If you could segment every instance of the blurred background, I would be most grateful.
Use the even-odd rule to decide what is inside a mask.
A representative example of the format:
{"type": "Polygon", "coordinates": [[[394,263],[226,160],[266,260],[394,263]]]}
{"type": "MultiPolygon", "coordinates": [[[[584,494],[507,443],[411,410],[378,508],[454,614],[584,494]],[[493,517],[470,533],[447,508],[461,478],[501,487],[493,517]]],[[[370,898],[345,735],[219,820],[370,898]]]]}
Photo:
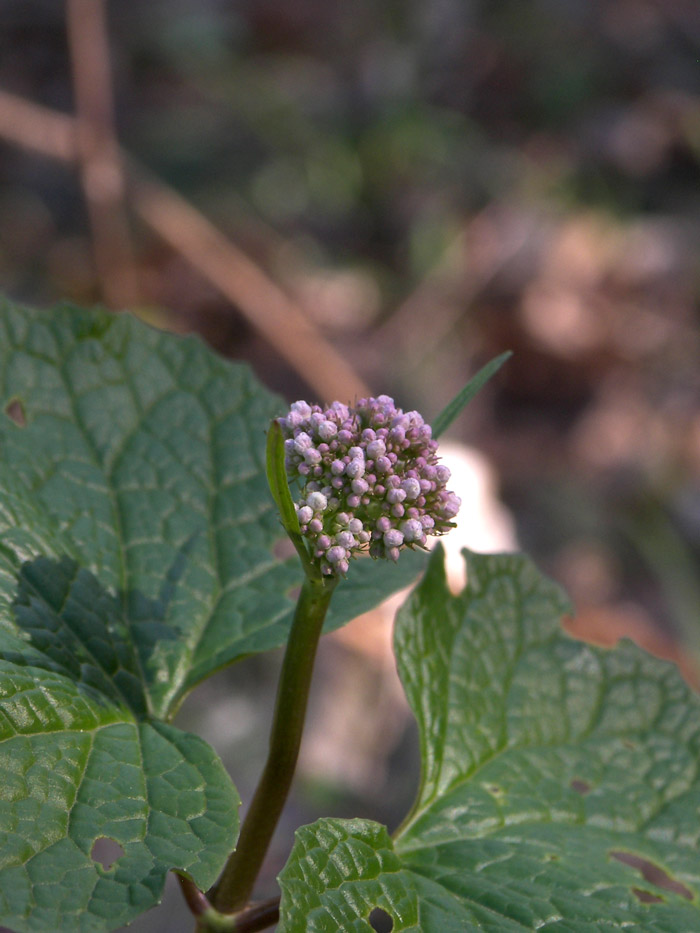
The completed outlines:
{"type": "MultiPolygon", "coordinates": [[[[153,325],[179,332],[197,332],[220,353],[251,364],[263,383],[288,399],[328,400],[384,392],[431,418],[488,359],[509,348],[515,354],[450,430],[456,489],[464,499],[460,542],[486,551],[521,547],[567,588],[577,608],[576,632],[609,643],[625,633],[679,660],[692,678],[692,645],[700,642],[700,13],[697,0],[376,0],[349,4],[326,0],[169,0],[130,3],[96,0],[0,0],[0,286],[11,298],[46,307],[61,300],[131,309],[153,325]]],[[[272,894],[296,825],[322,815],[367,816],[396,825],[410,804],[418,780],[415,735],[392,671],[389,610],[325,640],[299,779],[260,892],[272,894]]],[[[279,657],[252,658],[208,682],[185,704],[178,724],[205,734],[221,753],[246,800],[259,773],[279,657]]],[[[163,909],[130,929],[186,930],[192,927],[175,889],[163,909]]]]}

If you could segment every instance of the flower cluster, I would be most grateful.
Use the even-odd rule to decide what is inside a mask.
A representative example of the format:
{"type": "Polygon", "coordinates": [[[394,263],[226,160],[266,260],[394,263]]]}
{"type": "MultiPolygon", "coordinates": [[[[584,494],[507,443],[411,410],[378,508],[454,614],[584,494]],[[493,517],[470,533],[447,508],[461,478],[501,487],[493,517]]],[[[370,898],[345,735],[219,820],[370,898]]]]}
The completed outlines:
{"type": "Polygon", "coordinates": [[[296,504],[302,535],[308,539],[324,574],[346,574],[350,558],[367,549],[371,556],[397,560],[401,546],[424,546],[427,535],[441,534],[451,528],[461,500],[445,488],[451,474],[447,467],[437,462],[437,442],[431,438],[431,429],[417,411],[403,412],[389,396],[362,399],[352,408],[336,401],[326,409],[298,400],[287,415],[279,420],[285,439],[286,467],[292,489],[296,480],[302,494],[296,504]]]}

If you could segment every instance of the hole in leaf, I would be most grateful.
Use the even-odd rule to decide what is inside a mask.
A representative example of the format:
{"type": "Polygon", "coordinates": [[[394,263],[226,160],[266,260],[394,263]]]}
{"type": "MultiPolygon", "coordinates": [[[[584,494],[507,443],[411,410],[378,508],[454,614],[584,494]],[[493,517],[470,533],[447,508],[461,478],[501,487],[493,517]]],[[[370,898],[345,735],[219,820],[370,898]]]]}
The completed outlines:
{"type": "Polygon", "coordinates": [[[663,898],[648,891],[637,888],[632,888],[631,890],[641,903],[649,903],[662,902],[663,898]]]}
{"type": "Polygon", "coordinates": [[[391,933],[394,925],[393,919],[386,911],[381,908],[374,908],[369,915],[369,922],[373,929],[379,933],[391,933]]]}
{"type": "Polygon", "coordinates": [[[638,870],[646,881],[659,887],[677,894],[689,900],[693,900],[693,893],[685,886],[671,877],[659,866],[640,856],[620,851],[611,851],[610,855],[620,862],[638,870]]]}
{"type": "Polygon", "coordinates": [[[26,417],[23,404],[19,398],[12,398],[4,409],[5,413],[17,426],[22,428],[26,426],[26,417]]]}
{"type": "Polygon", "coordinates": [[[585,781],[578,779],[573,779],[570,784],[571,788],[577,793],[582,795],[586,795],[591,789],[591,785],[585,781]]]}
{"type": "Polygon", "coordinates": [[[118,859],[125,854],[121,845],[111,838],[105,837],[100,837],[95,840],[90,853],[90,855],[93,861],[100,863],[105,870],[109,870],[118,859]]]}
{"type": "Polygon", "coordinates": [[[288,536],[277,540],[274,544],[272,550],[275,557],[280,560],[286,560],[296,554],[294,546],[288,536]]]}

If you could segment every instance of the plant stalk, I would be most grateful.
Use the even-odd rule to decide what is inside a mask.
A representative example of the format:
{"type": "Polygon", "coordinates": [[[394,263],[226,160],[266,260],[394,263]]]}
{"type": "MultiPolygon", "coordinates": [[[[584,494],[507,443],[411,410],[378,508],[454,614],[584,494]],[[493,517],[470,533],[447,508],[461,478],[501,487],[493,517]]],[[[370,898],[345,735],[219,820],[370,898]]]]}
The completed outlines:
{"type": "Polygon", "coordinates": [[[300,747],[315,656],[324,621],[337,578],[305,577],[297,604],[280,676],[266,764],[241,830],[236,850],[231,855],[218,882],[211,892],[211,902],[217,911],[228,913],[243,910],[249,899],[288,795],[294,773],[300,747]]]}

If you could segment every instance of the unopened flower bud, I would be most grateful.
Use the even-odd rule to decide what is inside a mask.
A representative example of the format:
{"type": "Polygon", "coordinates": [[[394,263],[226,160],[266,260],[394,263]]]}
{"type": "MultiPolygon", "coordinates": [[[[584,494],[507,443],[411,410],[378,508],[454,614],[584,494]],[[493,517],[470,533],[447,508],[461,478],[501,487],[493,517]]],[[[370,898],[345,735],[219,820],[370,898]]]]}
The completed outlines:
{"type": "Polygon", "coordinates": [[[345,466],[345,473],[353,479],[361,477],[365,471],[365,465],[364,460],[357,459],[353,459],[345,466]]]}
{"type": "Polygon", "coordinates": [[[320,463],[322,458],[322,454],[316,448],[310,447],[304,451],[303,455],[306,462],[314,465],[320,463]]]}
{"type": "Polygon", "coordinates": [[[304,432],[300,432],[294,439],[293,445],[296,452],[301,454],[312,445],[312,441],[308,434],[304,432]]]}
{"type": "Polygon", "coordinates": [[[313,516],[313,512],[312,508],[307,505],[299,508],[297,515],[300,523],[305,524],[309,522],[313,516]]]}
{"type": "Polygon", "coordinates": [[[286,417],[280,419],[285,448],[285,464],[290,478],[301,486],[297,510],[302,535],[308,540],[310,551],[324,575],[345,575],[350,559],[365,550],[373,557],[397,560],[401,547],[423,545],[427,534],[440,534],[450,529],[460,499],[446,488],[450,470],[438,462],[437,447],[430,430],[418,412],[402,412],[388,395],[359,399],[354,409],[336,401],[326,409],[300,401],[294,403],[286,417]],[[368,460],[373,465],[366,473],[368,460]]]}
{"type": "Polygon", "coordinates": [[[399,547],[404,541],[404,536],[402,532],[397,529],[391,529],[385,533],[383,537],[384,544],[388,547],[399,547]]]}
{"type": "Polygon", "coordinates": [[[329,441],[338,434],[338,429],[335,423],[331,421],[325,420],[319,425],[318,430],[319,436],[325,441],[329,441]]]}
{"type": "Polygon", "coordinates": [[[312,508],[314,512],[325,510],[328,504],[327,497],[320,492],[311,492],[307,499],[307,504],[312,508]]]}
{"type": "Polygon", "coordinates": [[[413,542],[424,538],[423,525],[416,519],[408,519],[401,524],[400,528],[403,533],[405,542],[413,542]]]}
{"type": "Polygon", "coordinates": [[[410,477],[401,482],[401,487],[405,493],[407,499],[412,500],[416,499],[420,494],[421,489],[419,480],[410,477]]]}
{"type": "Polygon", "coordinates": [[[375,459],[382,456],[386,453],[386,445],[381,439],[377,439],[368,444],[367,449],[368,458],[375,459]]]}

